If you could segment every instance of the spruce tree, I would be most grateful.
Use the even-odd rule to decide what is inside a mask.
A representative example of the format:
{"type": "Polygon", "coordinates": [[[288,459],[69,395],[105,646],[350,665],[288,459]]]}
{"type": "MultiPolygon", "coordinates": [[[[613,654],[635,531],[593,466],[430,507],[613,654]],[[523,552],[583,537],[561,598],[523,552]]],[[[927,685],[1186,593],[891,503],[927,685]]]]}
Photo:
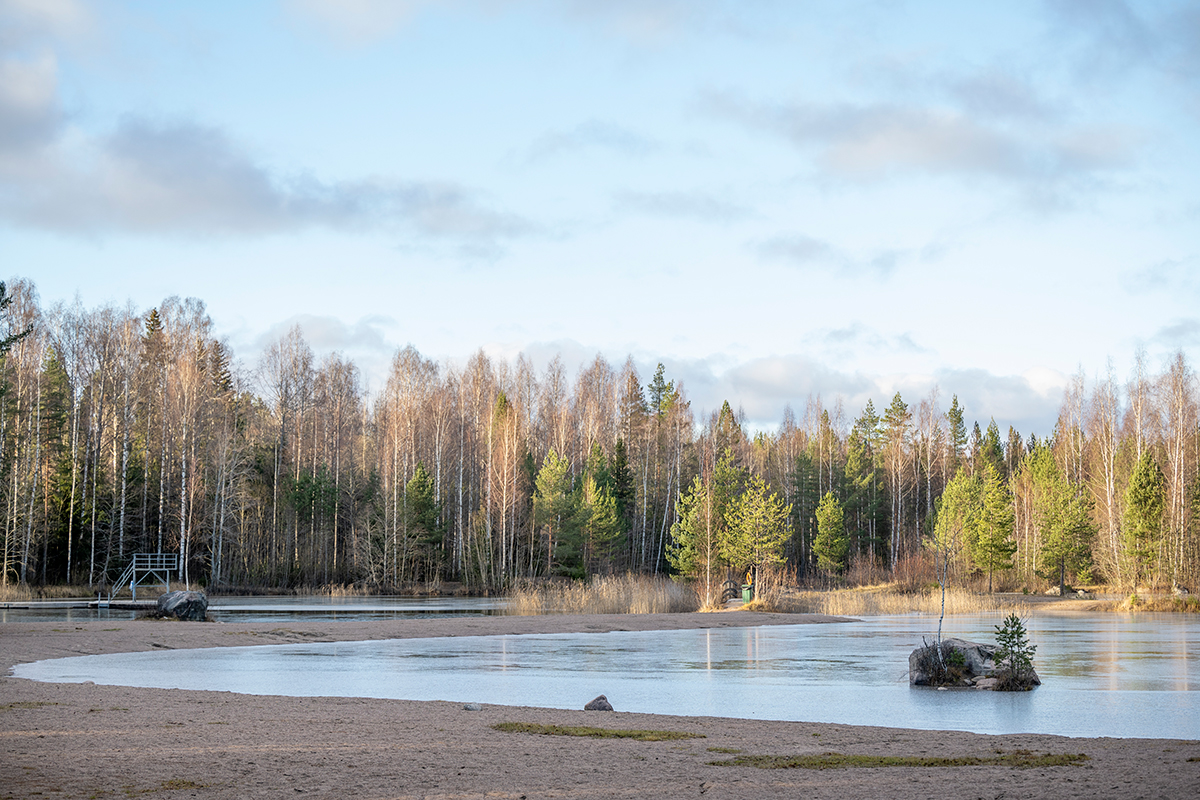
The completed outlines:
{"type": "Polygon", "coordinates": [[[1131,476],[1125,496],[1126,503],[1123,530],[1125,549],[1132,567],[1135,588],[1142,577],[1148,577],[1153,567],[1161,540],[1165,501],[1165,478],[1151,451],[1147,449],[1139,460],[1131,476]]]}
{"type": "Polygon", "coordinates": [[[830,574],[838,574],[844,571],[847,565],[849,549],[849,540],[846,534],[843,508],[832,492],[827,492],[822,499],[816,511],[817,521],[817,533],[813,546],[819,568],[830,574]]]}

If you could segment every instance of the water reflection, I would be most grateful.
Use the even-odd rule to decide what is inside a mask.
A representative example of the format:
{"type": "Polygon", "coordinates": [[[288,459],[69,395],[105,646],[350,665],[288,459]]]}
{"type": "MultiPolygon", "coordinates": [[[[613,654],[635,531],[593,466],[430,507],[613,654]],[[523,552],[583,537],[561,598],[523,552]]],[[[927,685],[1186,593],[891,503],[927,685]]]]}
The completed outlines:
{"type": "MultiPolygon", "coordinates": [[[[1079,736],[1200,738],[1200,693],[1189,690],[1200,667],[1200,620],[1170,615],[1094,615],[1033,617],[1027,621],[1045,686],[1031,693],[942,692],[909,688],[906,675],[907,655],[936,622],[916,615],[867,619],[856,623],[687,631],[497,636],[177,651],[63,659],[18,667],[16,674],[34,679],[236,691],[254,694],[363,696],[576,708],[602,692],[622,711],[827,722],[996,733],[1037,732],[1079,736]]],[[[954,617],[946,635],[992,642],[999,615],[954,617]]]]}

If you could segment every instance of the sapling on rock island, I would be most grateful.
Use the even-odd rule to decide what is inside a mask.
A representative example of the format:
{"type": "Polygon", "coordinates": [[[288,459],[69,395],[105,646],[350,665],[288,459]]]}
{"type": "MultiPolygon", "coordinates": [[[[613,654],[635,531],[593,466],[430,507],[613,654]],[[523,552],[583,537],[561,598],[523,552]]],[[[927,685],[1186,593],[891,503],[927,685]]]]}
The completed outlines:
{"type": "Polygon", "coordinates": [[[1037,682],[1031,659],[1037,647],[1029,642],[1026,630],[1020,618],[1014,613],[1005,618],[1002,625],[995,626],[997,645],[995,656],[996,669],[994,674],[998,681],[995,689],[1001,691],[1026,691],[1032,689],[1037,682]]]}

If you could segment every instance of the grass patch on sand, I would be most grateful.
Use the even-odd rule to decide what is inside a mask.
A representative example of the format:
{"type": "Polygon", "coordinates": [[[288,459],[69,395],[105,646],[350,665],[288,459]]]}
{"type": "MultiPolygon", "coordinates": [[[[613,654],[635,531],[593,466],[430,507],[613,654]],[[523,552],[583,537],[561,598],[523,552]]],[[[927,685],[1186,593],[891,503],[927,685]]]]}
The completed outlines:
{"type": "Polygon", "coordinates": [[[1002,766],[1021,769],[1061,766],[1077,766],[1090,759],[1086,754],[1037,754],[1027,750],[1016,750],[992,756],[933,757],[853,755],[829,752],[821,754],[782,756],[758,755],[743,755],[729,760],[709,762],[713,766],[748,766],[764,769],[812,769],[816,770],[856,768],[909,767],[947,767],[1002,766]]]}
{"type": "Polygon", "coordinates": [[[502,722],[491,726],[496,730],[508,732],[610,739],[631,739],[639,741],[661,741],[706,738],[703,734],[685,732],[658,730],[612,729],[584,726],[566,726],[516,722],[502,722]]]}
{"type": "Polygon", "coordinates": [[[49,706],[56,706],[61,704],[56,702],[46,701],[20,701],[10,703],[0,706],[0,710],[21,709],[31,709],[49,706]]]}
{"type": "Polygon", "coordinates": [[[661,577],[628,574],[609,576],[595,576],[589,581],[549,581],[520,583],[505,595],[507,602],[501,614],[522,616],[561,613],[602,614],[695,612],[701,607],[699,597],[693,588],[661,577]]]}

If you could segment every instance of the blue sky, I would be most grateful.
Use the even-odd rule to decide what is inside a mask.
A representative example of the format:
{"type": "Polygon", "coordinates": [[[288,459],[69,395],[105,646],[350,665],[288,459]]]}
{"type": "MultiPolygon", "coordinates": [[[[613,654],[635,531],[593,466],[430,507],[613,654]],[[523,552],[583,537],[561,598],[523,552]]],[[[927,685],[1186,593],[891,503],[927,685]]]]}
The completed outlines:
{"type": "Polygon", "coordinates": [[[774,426],[788,401],[799,414],[809,393],[842,397],[852,418],[869,397],[882,407],[898,389],[912,405],[938,384],[943,407],[956,392],[972,418],[1048,435],[1070,375],[1127,377],[1139,347],[1153,369],[1179,347],[1192,357],[1200,338],[1200,13],[1197,3],[1088,0],[991,4],[935,2],[723,2],[704,0],[303,0],[185,3],[0,0],[0,274],[34,279],[44,302],[130,303],[143,311],[170,295],[199,297],[239,357],[252,369],[263,344],[298,322],[317,351],[343,350],[377,387],[396,348],[410,342],[426,356],[459,363],[480,347],[501,358],[527,352],[539,366],[557,352],[573,367],[601,353],[617,366],[631,353],[647,381],[658,361],[683,382],[698,412],[729,401],[761,426],[774,426]]]}

